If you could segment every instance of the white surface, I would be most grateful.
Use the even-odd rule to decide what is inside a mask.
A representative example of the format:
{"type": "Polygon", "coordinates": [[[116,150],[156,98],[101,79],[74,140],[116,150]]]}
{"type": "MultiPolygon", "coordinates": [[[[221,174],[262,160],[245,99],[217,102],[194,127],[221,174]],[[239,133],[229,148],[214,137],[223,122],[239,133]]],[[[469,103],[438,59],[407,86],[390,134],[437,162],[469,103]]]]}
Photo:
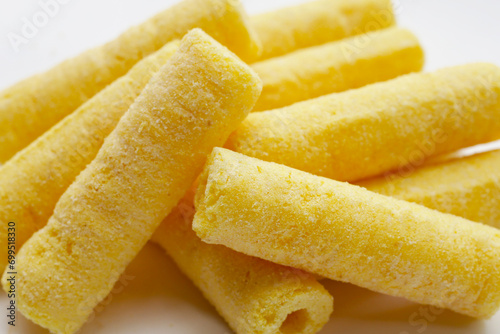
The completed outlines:
{"type": "MultiPolygon", "coordinates": [[[[24,18],[30,19],[41,10],[38,0],[9,1],[0,0],[0,90],[27,76],[49,68],[66,58],[111,39],[129,26],[140,22],[177,1],[165,0],[84,0],[70,0],[31,38],[16,51],[9,42],[8,33],[20,34],[24,18]]],[[[95,319],[85,326],[82,333],[196,333],[213,334],[231,333],[224,322],[189,281],[185,279],[160,249],[149,244],[126,270],[125,288],[117,287],[121,292],[108,296],[109,305],[102,309],[97,309],[95,319]]],[[[427,70],[474,61],[488,61],[500,65],[500,2],[496,0],[401,0],[395,2],[399,24],[413,30],[421,40],[427,55],[427,70]]],[[[500,314],[487,321],[478,321],[446,311],[438,315],[429,314],[429,308],[402,300],[378,294],[346,284],[324,281],[325,285],[335,298],[335,311],[331,320],[321,333],[422,334],[500,334],[500,314]]],[[[0,311],[0,333],[48,333],[26,320],[18,313],[17,325],[14,329],[7,326],[5,317],[0,311]]],[[[243,0],[249,13],[256,13],[300,2],[302,0],[243,0]]],[[[0,307],[6,314],[7,296],[3,292],[0,296],[0,307]]]]}

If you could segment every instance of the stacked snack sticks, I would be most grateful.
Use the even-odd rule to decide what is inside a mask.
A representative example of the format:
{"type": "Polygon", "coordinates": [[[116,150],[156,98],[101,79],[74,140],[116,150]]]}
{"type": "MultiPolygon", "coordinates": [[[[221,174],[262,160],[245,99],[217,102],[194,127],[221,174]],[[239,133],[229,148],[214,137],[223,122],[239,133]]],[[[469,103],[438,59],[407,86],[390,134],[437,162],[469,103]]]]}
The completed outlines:
{"type": "MultiPolygon", "coordinates": [[[[184,0],[106,44],[89,50],[47,71],[27,79],[0,93],[0,188],[0,241],[2,270],[8,266],[9,221],[17,225],[16,249],[17,308],[29,319],[55,333],[74,333],[84,326],[94,307],[107,296],[124,270],[148,240],[160,244],[213,305],[236,333],[317,333],[329,319],[333,309],[333,296],[317,281],[318,276],[355,284],[372,290],[480,318],[490,318],[500,306],[500,231],[500,159],[497,151],[425,166],[427,159],[500,138],[500,68],[489,63],[468,64],[420,74],[425,58],[418,39],[407,29],[396,27],[390,0],[318,0],[251,17],[237,0],[184,0]],[[418,159],[418,167],[412,174],[399,172],[418,159]]],[[[8,269],[1,283],[8,290],[8,269]]]]}

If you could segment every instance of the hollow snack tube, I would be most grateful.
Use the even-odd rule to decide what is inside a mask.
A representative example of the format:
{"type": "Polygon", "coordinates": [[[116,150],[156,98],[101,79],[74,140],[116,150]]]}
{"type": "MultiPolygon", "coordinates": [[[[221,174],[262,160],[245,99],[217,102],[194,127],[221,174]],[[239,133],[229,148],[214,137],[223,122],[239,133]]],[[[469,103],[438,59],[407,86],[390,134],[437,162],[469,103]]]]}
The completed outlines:
{"type": "Polygon", "coordinates": [[[301,101],[332,93],[360,87],[375,82],[388,80],[407,73],[420,71],[424,63],[424,54],[418,40],[413,33],[406,29],[394,27],[321,45],[300,50],[289,54],[253,64],[253,68],[261,78],[263,82],[263,91],[253,111],[268,110],[286,106],[301,101]]]}
{"type": "MultiPolygon", "coordinates": [[[[174,207],[198,176],[208,155],[214,146],[220,145],[229,134],[254,106],[261,89],[260,79],[246,64],[198,28],[194,29],[184,37],[178,50],[162,68],[156,73],[106,140],[93,161],[88,165],[60,198],[47,225],[32,236],[21,249],[17,257],[17,308],[28,318],[55,333],[73,333],[81,327],[97,304],[109,293],[121,273],[152,235],[155,229],[174,207]]],[[[6,288],[8,275],[6,270],[3,283],[6,288]]]]}
{"type": "Polygon", "coordinates": [[[14,222],[16,229],[16,248],[19,249],[32,234],[44,226],[50,217],[59,198],[89,162],[93,160],[106,138],[115,127],[120,119],[139,95],[153,75],[162,67],[178,48],[179,41],[172,41],[156,52],[140,61],[124,76],[118,79],[97,94],[17,154],[0,168],[0,223],[0,268],[2,273],[7,263],[7,223],[14,222]]]}
{"type": "Polygon", "coordinates": [[[350,283],[379,292],[421,303],[449,309],[472,317],[490,318],[500,306],[500,231],[492,227],[440,212],[412,203],[377,194],[357,186],[317,176],[285,166],[256,159],[221,148],[214,148],[202,175],[196,196],[196,210],[192,228],[203,241],[227,246],[237,251],[332,279],[350,283]]]}
{"type": "Polygon", "coordinates": [[[184,0],[139,25],[129,29],[111,42],[84,52],[77,56],[63,62],[44,73],[35,75],[20,82],[0,93],[0,163],[4,162],[78,107],[106,86],[123,75],[139,60],[157,50],[170,41],[180,38],[191,29],[199,27],[236,53],[244,60],[253,60],[260,52],[260,44],[248,22],[248,18],[238,0],[184,0]]]}
{"type": "Polygon", "coordinates": [[[152,241],[162,246],[186,275],[202,292],[237,334],[273,334],[277,333],[298,334],[316,333],[326,324],[333,309],[333,298],[312,275],[297,269],[286,267],[240,253],[223,246],[206,244],[199,239],[191,228],[194,211],[194,188],[185,196],[162,223],[153,236],[152,241]]]}
{"type": "Polygon", "coordinates": [[[415,73],[341,93],[336,93],[297,103],[284,108],[250,114],[227,141],[226,147],[249,156],[286,165],[314,174],[342,181],[354,182],[423,161],[430,157],[452,152],[462,148],[495,140],[500,137],[500,67],[486,63],[476,63],[442,69],[432,73],[415,73]]]}
{"type": "Polygon", "coordinates": [[[403,174],[394,173],[361,182],[357,184],[377,193],[420,204],[429,208],[463,217],[467,219],[500,228],[500,150],[465,157],[430,166],[425,166],[403,174]]]}
{"type": "Polygon", "coordinates": [[[262,44],[262,53],[259,60],[263,60],[283,55],[299,49],[322,44],[347,37],[385,28],[395,24],[395,18],[390,0],[317,0],[252,16],[250,20],[262,44]]]}

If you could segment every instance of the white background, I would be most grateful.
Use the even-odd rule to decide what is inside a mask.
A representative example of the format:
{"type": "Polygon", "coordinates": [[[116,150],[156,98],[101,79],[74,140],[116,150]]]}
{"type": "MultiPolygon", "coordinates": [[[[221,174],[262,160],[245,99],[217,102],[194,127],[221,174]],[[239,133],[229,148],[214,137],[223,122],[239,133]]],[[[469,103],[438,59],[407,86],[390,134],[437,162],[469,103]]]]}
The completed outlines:
{"type": "MultiPolygon", "coordinates": [[[[111,39],[131,25],[136,24],[177,1],[163,0],[67,0],[67,4],[61,5],[57,14],[31,38],[16,51],[9,41],[9,33],[20,34],[24,18],[31,20],[41,9],[38,0],[0,0],[0,90],[34,73],[45,70],[66,58],[111,39]]],[[[97,312],[95,320],[85,326],[82,333],[231,333],[223,321],[188,280],[184,278],[159,248],[149,244],[127,269],[126,274],[134,277],[121,293],[112,296],[110,304],[102,311],[97,312]]],[[[394,2],[399,24],[413,30],[420,39],[426,52],[426,70],[433,70],[441,67],[477,61],[487,61],[500,65],[500,0],[401,0],[394,2]]],[[[436,316],[424,316],[428,308],[399,299],[385,296],[346,284],[324,281],[326,286],[335,298],[335,311],[331,321],[321,333],[428,334],[446,333],[451,334],[500,334],[500,314],[488,321],[478,321],[446,311],[436,316]]],[[[7,300],[5,294],[0,294],[0,324],[0,333],[48,333],[18,315],[17,328],[6,326],[5,307],[7,300]]],[[[248,12],[252,14],[308,0],[243,0],[248,12]]]]}

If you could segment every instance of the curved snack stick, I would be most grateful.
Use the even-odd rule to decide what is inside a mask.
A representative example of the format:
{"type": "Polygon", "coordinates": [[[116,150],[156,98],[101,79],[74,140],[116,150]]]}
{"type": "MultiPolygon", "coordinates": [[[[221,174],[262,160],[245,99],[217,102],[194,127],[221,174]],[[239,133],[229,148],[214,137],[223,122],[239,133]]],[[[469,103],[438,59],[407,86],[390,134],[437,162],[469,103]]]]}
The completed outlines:
{"type": "Polygon", "coordinates": [[[104,140],[115,127],[120,119],[141,92],[151,78],[177,50],[179,42],[174,41],[167,44],[160,50],[140,61],[125,75],[104,89],[16,155],[0,168],[0,223],[0,268],[3,273],[7,259],[7,223],[11,221],[16,223],[16,246],[18,250],[32,234],[46,224],[59,198],[76,177],[95,157],[104,140]]]}
{"type": "Polygon", "coordinates": [[[184,37],[178,50],[162,69],[156,74],[107,138],[95,158],[61,197],[48,224],[25,243],[17,257],[17,307],[26,317],[56,333],[73,333],[81,327],[94,308],[110,291],[121,273],[152,235],[155,229],[182,197],[200,173],[207,156],[213,147],[221,144],[230,133],[252,108],[260,93],[261,83],[255,73],[244,63],[199,29],[194,29],[184,37]]]}
{"type": "Polygon", "coordinates": [[[493,151],[450,161],[436,165],[426,166],[409,173],[401,174],[395,173],[358,183],[371,191],[385,195],[420,204],[433,209],[463,217],[473,221],[479,222],[500,228],[500,151],[493,151]]]}
{"type": "Polygon", "coordinates": [[[500,68],[492,64],[478,63],[442,69],[433,73],[416,73],[342,93],[333,94],[302,102],[280,109],[250,114],[229,139],[226,146],[238,152],[264,160],[279,163],[314,174],[342,181],[354,181],[378,175],[427,158],[500,138],[500,68]]]}
{"type": "Polygon", "coordinates": [[[203,241],[224,245],[243,253],[304,270],[332,279],[351,283],[379,292],[406,298],[412,301],[447,308],[476,318],[490,318],[500,306],[500,230],[415,204],[380,195],[359,187],[306,173],[289,167],[252,158],[217,147],[210,157],[201,178],[196,197],[196,212],[192,227],[203,241]]]}
{"type": "Polygon", "coordinates": [[[297,269],[282,266],[237,252],[223,246],[206,244],[199,239],[191,228],[194,212],[193,195],[191,190],[162,223],[151,239],[162,246],[182,270],[202,292],[229,324],[237,334],[251,334],[255,333],[268,334],[282,333],[311,334],[318,332],[328,320],[333,310],[333,298],[313,276],[297,269]]]}
{"type": "Polygon", "coordinates": [[[266,59],[283,55],[299,49],[313,46],[380,29],[386,28],[395,24],[395,18],[390,0],[317,0],[307,2],[296,6],[288,7],[251,17],[251,22],[256,31],[258,36],[262,43],[262,53],[260,60],[266,59]]]}
{"type": "Polygon", "coordinates": [[[0,93],[0,163],[4,162],[78,107],[106,86],[124,74],[138,61],[149,54],[159,49],[168,42],[181,37],[190,29],[199,27],[235,52],[244,60],[254,60],[260,51],[253,32],[248,25],[246,14],[238,0],[183,0],[183,1],[160,13],[141,24],[129,29],[113,41],[85,52],[54,67],[46,72],[31,77],[22,81],[0,93]]]}
{"type": "Polygon", "coordinates": [[[253,64],[253,68],[261,78],[263,82],[263,91],[253,111],[270,110],[331,93],[360,87],[375,82],[388,80],[400,75],[421,70],[424,62],[424,54],[418,40],[409,30],[398,28],[390,28],[329,43],[323,45],[300,50],[284,56],[253,64]]]}

